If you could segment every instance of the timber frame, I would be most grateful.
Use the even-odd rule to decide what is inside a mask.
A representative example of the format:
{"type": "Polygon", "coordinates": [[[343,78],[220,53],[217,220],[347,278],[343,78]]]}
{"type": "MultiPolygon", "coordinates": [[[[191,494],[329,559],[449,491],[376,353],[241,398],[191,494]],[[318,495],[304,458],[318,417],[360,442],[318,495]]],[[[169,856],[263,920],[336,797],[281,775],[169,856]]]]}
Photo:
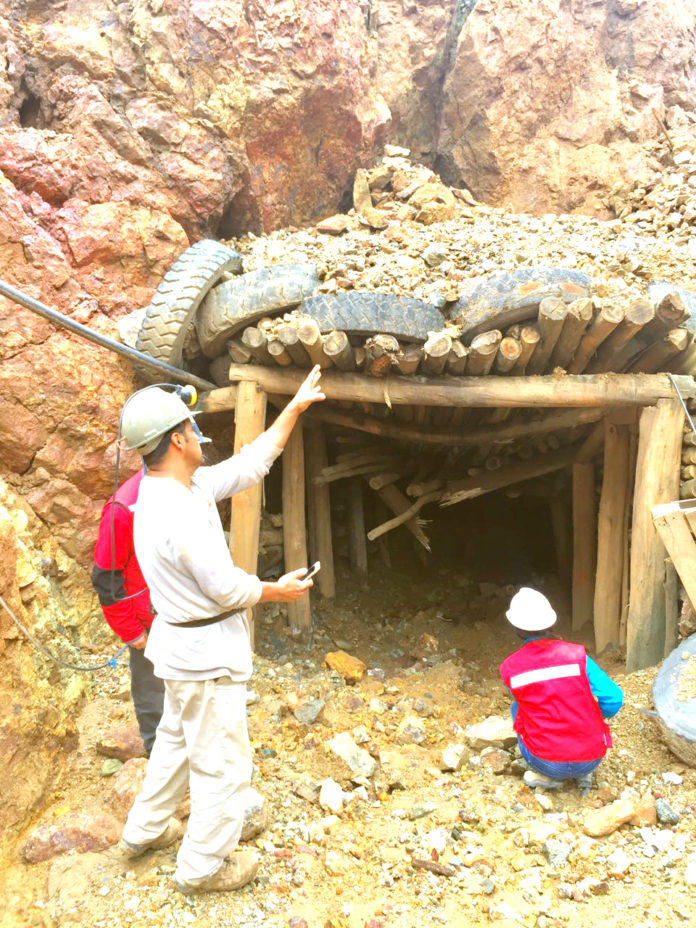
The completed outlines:
{"type": "MultiPolygon", "coordinates": [[[[328,484],[339,476],[351,478],[349,524],[352,566],[363,580],[366,572],[365,534],[358,475],[363,474],[394,517],[366,534],[372,541],[398,525],[404,525],[425,547],[416,516],[421,507],[436,500],[447,505],[567,468],[572,480],[572,551],[567,571],[572,577],[573,629],[578,629],[593,620],[597,651],[611,644],[625,646],[629,671],[660,662],[671,637],[664,632],[675,625],[676,598],[668,593],[666,552],[651,519],[651,507],[678,499],[685,410],[674,389],[687,401],[696,398],[696,379],[686,375],[611,373],[577,375],[453,377],[382,376],[332,370],[323,372],[322,385],[328,401],[309,410],[284,455],[283,502],[287,569],[307,562],[304,492],[308,496],[309,534],[313,555],[323,563],[316,582],[322,596],[334,597],[335,589],[328,484]],[[581,440],[549,449],[549,453],[480,473],[470,473],[455,481],[422,483],[414,501],[392,485],[400,464],[387,457],[368,467],[357,459],[329,467],[327,463],[326,423],[406,443],[469,447],[484,443],[503,444],[518,437],[543,436],[568,428],[581,433],[581,440]],[[408,408],[447,408],[456,421],[457,410],[489,409],[486,425],[440,429],[392,414],[408,408]],[[540,410],[544,413],[531,421],[506,423],[511,410],[540,410]],[[599,511],[595,512],[596,457],[604,452],[599,511]],[[371,412],[354,411],[357,403],[371,412]]],[[[230,363],[230,385],[201,394],[197,413],[235,412],[236,428],[245,443],[265,428],[259,410],[267,401],[281,408],[307,374],[299,368],[230,363]]],[[[232,549],[234,561],[251,570],[256,564],[261,495],[244,502],[244,516],[233,508],[232,549]]],[[[300,635],[310,628],[308,597],[303,597],[289,616],[294,633],[300,635]]]]}

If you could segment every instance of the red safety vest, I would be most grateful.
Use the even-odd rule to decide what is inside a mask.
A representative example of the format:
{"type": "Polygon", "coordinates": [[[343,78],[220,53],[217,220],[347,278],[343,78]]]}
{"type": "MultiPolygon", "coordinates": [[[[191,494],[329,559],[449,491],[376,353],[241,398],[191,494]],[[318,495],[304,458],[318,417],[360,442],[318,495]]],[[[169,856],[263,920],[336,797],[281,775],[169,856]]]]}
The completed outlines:
{"type": "Polygon", "coordinates": [[[144,473],[141,469],[124,482],[103,507],[94,557],[95,565],[103,571],[114,570],[122,574],[126,595],[142,592],[140,596],[110,605],[102,605],[102,610],[111,628],[125,641],[133,640],[142,634],[143,628],[149,628],[153,620],[149,591],[135,554],[133,536],[134,507],[144,473]],[[113,510],[113,531],[114,547],[112,556],[112,506],[113,510]]]}
{"type": "Polygon", "coordinates": [[[580,645],[556,639],[538,639],[529,642],[503,662],[500,668],[501,677],[518,704],[518,712],[513,726],[524,744],[532,754],[544,760],[559,762],[591,761],[602,758],[612,743],[610,731],[592,694],[586,670],[586,650],[580,645]]]}

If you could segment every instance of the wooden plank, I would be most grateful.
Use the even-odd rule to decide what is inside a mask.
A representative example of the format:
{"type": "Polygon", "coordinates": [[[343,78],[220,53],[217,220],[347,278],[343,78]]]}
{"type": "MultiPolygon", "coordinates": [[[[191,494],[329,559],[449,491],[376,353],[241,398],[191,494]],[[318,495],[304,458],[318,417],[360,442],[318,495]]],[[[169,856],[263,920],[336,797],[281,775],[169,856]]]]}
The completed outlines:
{"type": "MultiPolygon", "coordinates": [[[[256,574],[258,567],[259,538],[263,495],[263,481],[255,485],[233,495],[231,499],[230,548],[232,559],[236,566],[251,574],[256,574]]],[[[237,453],[264,431],[267,401],[266,393],[252,382],[246,382],[239,385],[235,416],[234,454],[237,453]]],[[[247,608],[247,620],[249,624],[252,647],[256,638],[252,610],[247,608]]]]}
{"type": "Polygon", "coordinates": [[[328,465],[328,455],[324,428],[306,428],[305,433],[308,503],[310,537],[313,541],[311,560],[320,560],[322,568],[313,580],[321,595],[327,599],[334,599],[336,594],[332,531],[332,523],[329,485],[314,484],[313,479],[328,465]]]}
{"type": "Polygon", "coordinates": [[[595,497],[595,467],[593,462],[574,463],[572,470],[573,563],[572,572],[572,627],[574,631],[581,629],[592,621],[593,613],[596,555],[596,529],[597,521],[595,497]]]}
{"type": "Polygon", "coordinates": [[[594,614],[595,648],[599,654],[610,644],[619,645],[620,635],[623,567],[624,563],[623,552],[627,541],[624,530],[625,509],[628,498],[628,489],[626,477],[630,462],[630,435],[628,427],[605,421],[605,434],[603,478],[600,500],[598,523],[597,569],[595,585],[594,614]]]}
{"type": "Polygon", "coordinates": [[[653,506],[651,510],[652,518],[661,540],[678,574],[685,591],[692,603],[696,602],[696,543],[686,514],[687,510],[691,517],[691,521],[696,522],[696,503],[692,501],[672,502],[653,506]]]}
{"type": "MultiPolygon", "coordinates": [[[[650,405],[661,399],[674,397],[673,386],[666,374],[599,374],[586,376],[466,377],[455,379],[390,376],[386,382],[386,389],[392,405],[484,407],[650,405]]],[[[328,399],[385,404],[385,382],[355,373],[327,371],[322,374],[322,387],[328,399]]],[[[268,393],[293,395],[304,378],[304,371],[294,368],[283,369],[252,364],[230,365],[230,378],[233,382],[251,380],[258,382],[268,393]]],[[[205,394],[197,411],[211,411],[208,405],[225,403],[227,387],[205,394]]],[[[696,397],[696,382],[692,376],[681,375],[674,378],[684,398],[696,397]]]]}
{"type": "Polygon", "coordinates": [[[664,588],[665,576],[665,550],[652,519],[651,510],[653,506],[676,499],[679,491],[679,473],[684,410],[677,399],[662,399],[655,406],[644,409],[640,419],[638,452],[633,511],[630,602],[627,626],[627,669],[631,671],[651,666],[663,658],[666,625],[664,588]]]}
{"type": "Polygon", "coordinates": [[[352,478],[348,485],[348,519],[349,541],[349,556],[352,571],[357,575],[361,587],[366,585],[368,576],[368,564],[363,495],[362,490],[362,481],[357,478],[352,478]]]}
{"type": "MultiPolygon", "coordinates": [[[[308,565],[305,513],[305,468],[302,424],[298,422],[292,431],[285,448],[283,456],[282,498],[283,502],[283,531],[285,568],[286,572],[308,565]]],[[[310,595],[308,591],[294,602],[288,603],[288,614],[292,635],[300,638],[307,638],[311,629],[310,595]]]]}

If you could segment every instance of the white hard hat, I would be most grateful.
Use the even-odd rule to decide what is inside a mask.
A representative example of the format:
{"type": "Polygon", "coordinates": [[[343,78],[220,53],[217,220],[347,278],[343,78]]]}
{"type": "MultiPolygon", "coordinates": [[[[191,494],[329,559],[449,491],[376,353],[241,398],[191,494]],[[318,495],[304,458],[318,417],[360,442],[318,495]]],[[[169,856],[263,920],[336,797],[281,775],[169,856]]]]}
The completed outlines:
{"type": "Polygon", "coordinates": [[[193,423],[191,411],[176,393],[170,393],[158,387],[150,387],[142,390],[135,394],[126,402],[122,414],[122,434],[126,447],[130,450],[136,449],[143,455],[147,455],[156,448],[162,436],[172,428],[188,419],[193,423]]]}
{"type": "Polygon", "coordinates": [[[527,587],[522,587],[512,598],[506,615],[509,622],[515,627],[523,631],[537,631],[551,627],[556,622],[557,616],[547,597],[538,591],[527,587]]]}

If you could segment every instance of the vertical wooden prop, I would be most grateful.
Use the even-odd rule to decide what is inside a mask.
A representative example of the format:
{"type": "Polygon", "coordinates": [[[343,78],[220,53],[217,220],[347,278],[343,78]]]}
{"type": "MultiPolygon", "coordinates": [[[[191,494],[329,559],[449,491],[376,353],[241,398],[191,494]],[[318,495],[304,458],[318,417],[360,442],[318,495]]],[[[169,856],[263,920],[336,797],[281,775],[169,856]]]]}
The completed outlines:
{"type": "Polygon", "coordinates": [[[321,560],[321,571],[314,577],[314,583],[324,598],[335,599],[335,581],[329,484],[315,485],[313,480],[328,463],[325,433],[322,428],[307,428],[305,434],[307,473],[308,506],[311,546],[311,560],[321,560]]]}
{"type": "Polygon", "coordinates": [[[362,490],[362,481],[358,478],[352,478],[348,483],[349,548],[351,569],[357,574],[360,583],[364,586],[367,582],[368,570],[367,543],[365,526],[364,509],[362,490]]]}
{"type": "MultiPolygon", "coordinates": [[[[286,445],[283,457],[283,478],[282,483],[284,555],[286,572],[308,565],[305,516],[305,469],[302,425],[298,422],[295,426],[286,445]]],[[[297,601],[288,604],[288,613],[292,635],[300,637],[308,635],[311,629],[310,594],[305,592],[297,601]]]]}
{"type": "Polygon", "coordinates": [[[665,587],[665,550],[653,522],[650,507],[677,499],[679,491],[682,434],[684,413],[678,399],[662,399],[653,407],[644,408],[640,418],[633,515],[630,592],[630,601],[627,624],[627,671],[634,671],[660,662],[664,654],[666,625],[672,622],[666,618],[665,587]]]}
{"type": "Polygon", "coordinates": [[[593,619],[594,581],[596,559],[596,534],[595,473],[594,462],[574,464],[572,474],[573,545],[572,594],[572,628],[577,631],[593,619]]]}
{"type": "MultiPolygon", "coordinates": [[[[263,483],[261,482],[235,495],[231,499],[230,549],[234,564],[249,573],[256,574],[258,561],[259,538],[263,491],[263,483]]],[[[267,397],[265,392],[253,382],[239,382],[235,412],[235,425],[234,452],[238,453],[242,447],[254,440],[265,428],[267,397]]],[[[252,647],[254,643],[255,633],[252,610],[248,608],[247,613],[252,647]]]]}
{"type": "Polygon", "coordinates": [[[599,510],[597,564],[594,604],[595,648],[600,653],[610,644],[619,644],[620,636],[622,593],[622,581],[624,565],[623,550],[627,541],[624,530],[625,509],[627,505],[628,491],[626,476],[630,463],[630,434],[628,426],[616,424],[605,419],[604,469],[599,510]]]}

